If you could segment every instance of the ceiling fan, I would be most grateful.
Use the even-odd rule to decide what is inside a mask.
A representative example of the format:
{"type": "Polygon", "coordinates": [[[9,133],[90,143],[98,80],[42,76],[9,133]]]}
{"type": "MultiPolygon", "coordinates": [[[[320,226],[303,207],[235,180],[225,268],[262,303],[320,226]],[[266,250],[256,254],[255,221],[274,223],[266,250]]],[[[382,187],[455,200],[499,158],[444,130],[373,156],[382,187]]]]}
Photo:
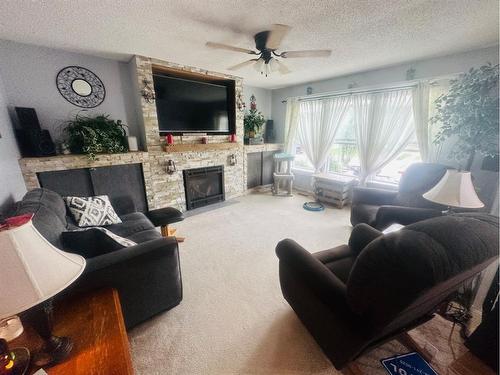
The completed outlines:
{"type": "Polygon", "coordinates": [[[271,72],[278,71],[282,74],[291,73],[284,63],[279,59],[313,57],[327,57],[331,55],[331,50],[311,50],[289,51],[277,52],[281,42],[291,29],[291,27],[283,24],[273,24],[271,29],[260,32],[254,35],[256,48],[259,52],[253,50],[242,48],[220,43],[210,42],[205,43],[207,47],[245,53],[252,55],[257,55],[258,57],[248,60],[228,68],[228,70],[237,70],[253,64],[255,69],[267,77],[271,72]]]}

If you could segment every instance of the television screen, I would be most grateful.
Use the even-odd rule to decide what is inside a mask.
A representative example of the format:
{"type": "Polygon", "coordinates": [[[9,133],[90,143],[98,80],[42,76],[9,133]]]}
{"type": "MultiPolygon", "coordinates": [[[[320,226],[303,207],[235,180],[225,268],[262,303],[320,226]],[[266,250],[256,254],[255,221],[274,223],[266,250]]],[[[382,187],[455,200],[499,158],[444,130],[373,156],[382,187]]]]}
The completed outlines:
{"type": "Polygon", "coordinates": [[[160,132],[165,133],[196,133],[194,132],[229,134],[230,130],[230,122],[228,118],[228,86],[214,84],[155,74],[154,79],[154,85],[156,96],[156,106],[160,132]]]}

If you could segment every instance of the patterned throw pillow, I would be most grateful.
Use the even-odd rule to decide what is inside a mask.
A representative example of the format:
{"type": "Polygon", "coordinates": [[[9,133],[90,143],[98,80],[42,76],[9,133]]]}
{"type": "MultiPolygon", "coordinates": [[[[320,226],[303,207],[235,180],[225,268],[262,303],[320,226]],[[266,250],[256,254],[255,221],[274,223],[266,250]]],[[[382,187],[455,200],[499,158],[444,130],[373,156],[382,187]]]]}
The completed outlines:
{"type": "Polygon", "coordinates": [[[67,205],[76,222],[79,227],[100,226],[122,223],[122,222],[114,210],[109,200],[109,196],[104,195],[88,197],[73,197],[69,196],[64,198],[67,205]]]}

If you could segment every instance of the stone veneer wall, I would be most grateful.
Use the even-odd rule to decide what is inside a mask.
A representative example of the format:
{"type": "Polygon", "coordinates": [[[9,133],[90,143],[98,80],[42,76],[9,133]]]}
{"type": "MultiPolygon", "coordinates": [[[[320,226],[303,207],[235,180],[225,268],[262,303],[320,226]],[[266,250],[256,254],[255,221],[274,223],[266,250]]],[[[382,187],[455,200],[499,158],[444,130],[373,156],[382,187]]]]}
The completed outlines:
{"type": "Polygon", "coordinates": [[[99,154],[97,160],[91,160],[85,155],[62,155],[50,157],[42,157],[22,158],[19,162],[24,179],[26,187],[28,191],[40,187],[37,175],[38,172],[67,170],[71,169],[105,167],[109,166],[138,163],[142,164],[144,180],[145,180],[145,187],[149,208],[154,207],[151,182],[151,170],[149,160],[149,156],[147,152],[128,152],[130,153],[110,154],[99,154]]]}
{"type": "MultiPolygon", "coordinates": [[[[212,151],[209,145],[213,143],[228,143],[228,136],[212,135],[208,136],[208,144],[204,151],[168,152],[164,151],[165,142],[160,136],[155,103],[149,103],[140,97],[140,101],[144,130],[145,145],[148,152],[151,171],[150,181],[151,187],[148,198],[151,202],[150,207],[158,208],[168,206],[173,206],[182,210],[186,209],[183,176],[182,170],[187,169],[219,165],[224,165],[225,190],[226,200],[243,194],[246,190],[246,178],[245,155],[243,145],[243,121],[244,113],[236,108],[236,128],[237,144],[229,149],[219,149],[215,147],[212,151]],[[166,173],[166,167],[168,160],[174,160],[178,172],[170,175],[166,173]],[[228,161],[230,154],[236,154],[237,164],[233,166],[229,165],[228,161]]],[[[136,55],[131,63],[137,67],[137,82],[139,87],[143,87],[143,80],[153,81],[152,75],[154,66],[211,76],[235,81],[235,97],[242,95],[242,79],[233,76],[149,58],[136,55]]],[[[188,137],[174,136],[174,144],[201,144],[201,136],[188,137]]]]}

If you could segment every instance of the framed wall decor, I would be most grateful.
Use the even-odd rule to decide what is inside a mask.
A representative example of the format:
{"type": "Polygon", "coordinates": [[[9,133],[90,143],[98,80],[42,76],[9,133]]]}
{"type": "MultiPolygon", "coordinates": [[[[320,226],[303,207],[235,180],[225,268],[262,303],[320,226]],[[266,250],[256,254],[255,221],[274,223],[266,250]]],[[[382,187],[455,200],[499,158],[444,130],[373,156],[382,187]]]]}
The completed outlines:
{"type": "Polygon", "coordinates": [[[79,107],[86,108],[93,108],[98,106],[104,101],[106,93],[105,88],[103,83],[97,75],[91,71],[85,68],[77,66],[69,66],[60,70],[56,78],[56,85],[61,95],[70,103],[79,107]]]}

